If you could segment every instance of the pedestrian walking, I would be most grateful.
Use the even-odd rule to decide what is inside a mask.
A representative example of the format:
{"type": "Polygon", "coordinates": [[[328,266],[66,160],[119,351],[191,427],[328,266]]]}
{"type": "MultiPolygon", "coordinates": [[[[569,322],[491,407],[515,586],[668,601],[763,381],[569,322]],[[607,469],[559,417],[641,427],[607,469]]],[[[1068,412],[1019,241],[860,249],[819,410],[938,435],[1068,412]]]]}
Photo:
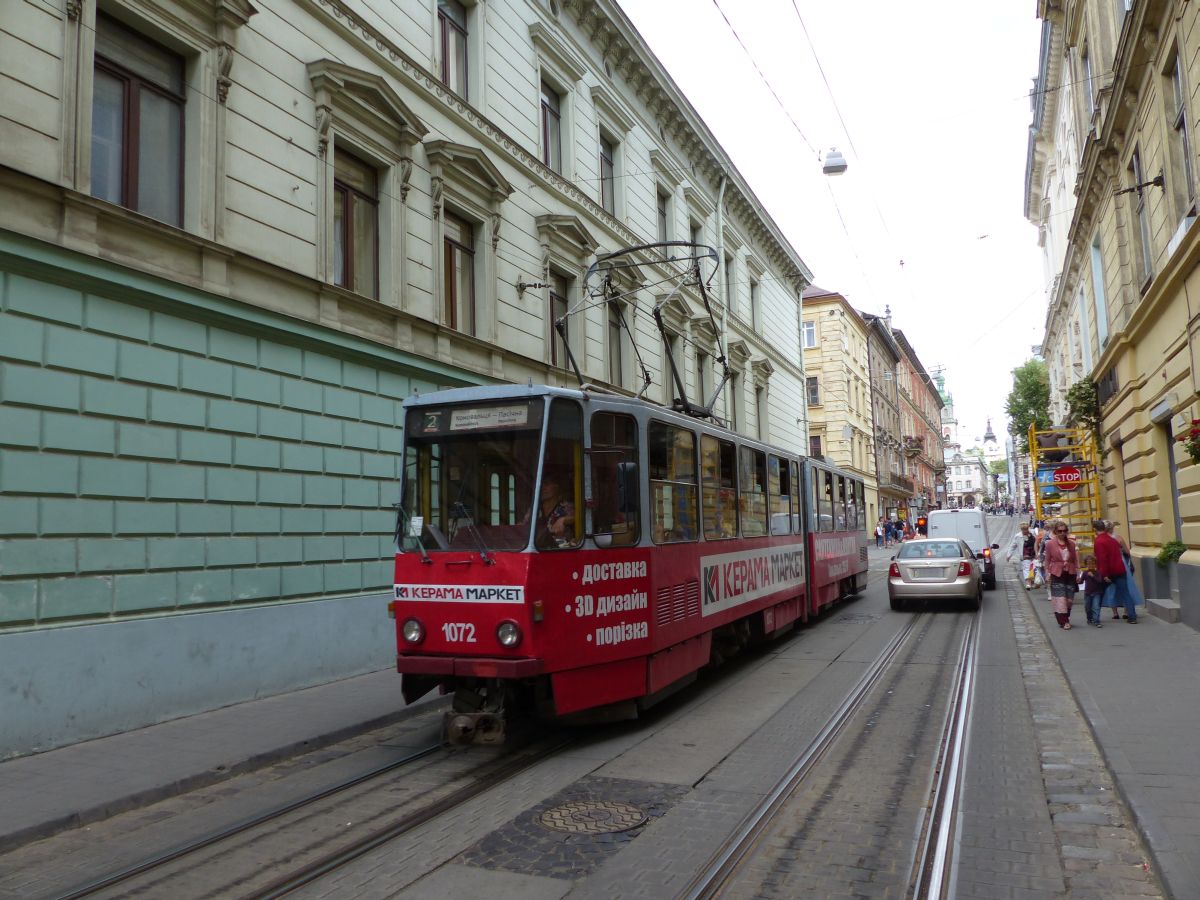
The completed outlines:
{"type": "Polygon", "coordinates": [[[884,544],[884,531],[883,520],[881,517],[875,528],[875,539],[877,548],[883,548],[884,544]]]}
{"type": "Polygon", "coordinates": [[[1054,519],[1051,524],[1051,537],[1043,543],[1046,570],[1050,589],[1050,596],[1056,620],[1063,630],[1071,630],[1070,616],[1074,595],[1078,586],[1079,562],[1075,539],[1069,536],[1069,528],[1063,519],[1054,519]]]}
{"type": "Polygon", "coordinates": [[[1036,539],[1027,523],[1021,523],[1019,530],[1013,537],[1006,555],[1006,560],[1011,561],[1014,553],[1018,553],[1021,567],[1022,577],[1025,589],[1029,591],[1032,587],[1036,555],[1035,551],[1036,539]]]}
{"type": "Polygon", "coordinates": [[[1092,523],[1096,533],[1094,549],[1099,573],[1106,584],[1103,600],[1103,606],[1114,609],[1114,618],[1118,617],[1115,610],[1122,604],[1125,609],[1125,617],[1129,624],[1137,624],[1137,615],[1134,597],[1129,592],[1126,566],[1122,557],[1120,545],[1114,537],[1107,532],[1107,526],[1104,520],[1098,519],[1092,523]]]}
{"type": "Polygon", "coordinates": [[[1079,581],[1084,593],[1085,610],[1088,624],[1103,628],[1101,618],[1103,594],[1106,586],[1098,571],[1096,558],[1094,554],[1086,554],[1083,558],[1079,581]]]}
{"type": "Polygon", "coordinates": [[[1133,599],[1135,606],[1144,605],[1145,601],[1134,576],[1135,568],[1128,545],[1122,536],[1117,532],[1116,528],[1119,523],[1111,520],[1106,520],[1106,531],[1119,545],[1121,552],[1121,556],[1126,568],[1125,582],[1129,594],[1133,599]]]}

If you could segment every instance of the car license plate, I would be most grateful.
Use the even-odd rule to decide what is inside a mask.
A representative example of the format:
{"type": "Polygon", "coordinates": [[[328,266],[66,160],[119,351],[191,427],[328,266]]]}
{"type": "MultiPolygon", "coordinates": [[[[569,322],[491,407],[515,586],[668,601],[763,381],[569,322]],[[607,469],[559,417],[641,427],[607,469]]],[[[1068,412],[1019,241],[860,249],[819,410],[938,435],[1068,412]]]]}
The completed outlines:
{"type": "Polygon", "coordinates": [[[939,580],[944,578],[945,569],[940,567],[928,567],[926,568],[916,569],[913,574],[914,580],[939,580]]]}

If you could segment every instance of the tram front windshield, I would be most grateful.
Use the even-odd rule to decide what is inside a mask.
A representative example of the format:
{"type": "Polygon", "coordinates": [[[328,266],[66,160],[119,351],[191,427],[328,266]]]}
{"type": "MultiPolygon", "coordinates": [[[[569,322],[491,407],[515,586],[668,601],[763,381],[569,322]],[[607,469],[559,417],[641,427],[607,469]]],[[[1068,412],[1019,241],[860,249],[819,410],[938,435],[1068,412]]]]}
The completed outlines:
{"type": "Polygon", "coordinates": [[[541,398],[438,408],[411,409],[406,416],[406,451],[399,534],[402,549],[407,551],[518,550],[528,546],[534,502],[534,484],[543,418],[543,402],[541,398]]]}

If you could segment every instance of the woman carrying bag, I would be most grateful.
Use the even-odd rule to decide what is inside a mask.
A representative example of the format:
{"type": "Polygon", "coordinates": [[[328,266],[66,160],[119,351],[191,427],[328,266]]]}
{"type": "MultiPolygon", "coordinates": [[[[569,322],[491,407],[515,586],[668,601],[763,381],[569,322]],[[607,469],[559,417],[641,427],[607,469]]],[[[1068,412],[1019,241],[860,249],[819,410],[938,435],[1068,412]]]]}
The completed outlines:
{"type": "Polygon", "coordinates": [[[1078,587],[1079,559],[1075,540],[1069,536],[1069,527],[1063,519],[1054,519],[1050,526],[1051,536],[1042,543],[1051,599],[1056,620],[1062,630],[1072,629],[1069,619],[1075,593],[1078,587]]]}

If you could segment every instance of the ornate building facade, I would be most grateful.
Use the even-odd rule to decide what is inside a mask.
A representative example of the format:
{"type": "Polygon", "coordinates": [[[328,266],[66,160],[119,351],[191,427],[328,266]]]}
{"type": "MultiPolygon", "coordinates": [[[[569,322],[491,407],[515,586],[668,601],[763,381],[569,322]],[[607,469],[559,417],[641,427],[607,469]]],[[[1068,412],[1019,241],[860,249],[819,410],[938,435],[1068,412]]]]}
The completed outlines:
{"type": "Polygon", "coordinates": [[[885,512],[879,500],[875,461],[872,452],[873,425],[870,354],[868,349],[869,329],[861,315],[839,294],[811,285],[803,293],[802,335],[809,427],[809,455],[823,456],[838,465],[863,477],[867,502],[868,522],[874,523],[885,512]]]}
{"type": "Polygon", "coordinates": [[[1099,406],[1107,516],[1124,522],[1146,595],[1179,602],[1183,621],[1200,628],[1200,460],[1193,460],[1177,440],[1200,415],[1200,322],[1191,299],[1199,292],[1200,230],[1196,228],[1198,159],[1195,126],[1200,111],[1195,87],[1200,83],[1200,14],[1193,4],[1161,0],[1127,3],[1098,0],[1041,0],[1036,11],[1043,24],[1041,58],[1035,91],[1026,186],[1026,211],[1047,251],[1047,328],[1042,350],[1051,375],[1051,408],[1056,419],[1065,418],[1068,389],[1087,383],[1099,406]],[[1143,561],[1174,540],[1187,548],[1179,562],[1165,569],[1143,561]]]}
{"type": "MultiPolygon", "coordinates": [[[[649,310],[666,296],[654,265],[633,271],[620,304],[630,330],[614,327],[615,309],[582,302],[584,273],[600,252],[656,240],[689,240],[715,247],[715,306],[733,375],[716,408],[732,427],[791,448],[808,449],[800,303],[810,272],[617,5],[608,0],[53,0],[6,9],[0,116],[0,651],[0,695],[37,678],[38,697],[5,722],[0,758],[388,665],[395,648],[386,613],[404,398],[416,391],[497,381],[575,383],[552,321],[567,316],[569,344],[587,380],[629,394],[641,387],[639,356],[652,375],[651,399],[665,401],[664,346],[649,310]]],[[[685,290],[663,307],[672,348],[694,396],[714,389],[720,345],[694,290],[685,290]]]]}

